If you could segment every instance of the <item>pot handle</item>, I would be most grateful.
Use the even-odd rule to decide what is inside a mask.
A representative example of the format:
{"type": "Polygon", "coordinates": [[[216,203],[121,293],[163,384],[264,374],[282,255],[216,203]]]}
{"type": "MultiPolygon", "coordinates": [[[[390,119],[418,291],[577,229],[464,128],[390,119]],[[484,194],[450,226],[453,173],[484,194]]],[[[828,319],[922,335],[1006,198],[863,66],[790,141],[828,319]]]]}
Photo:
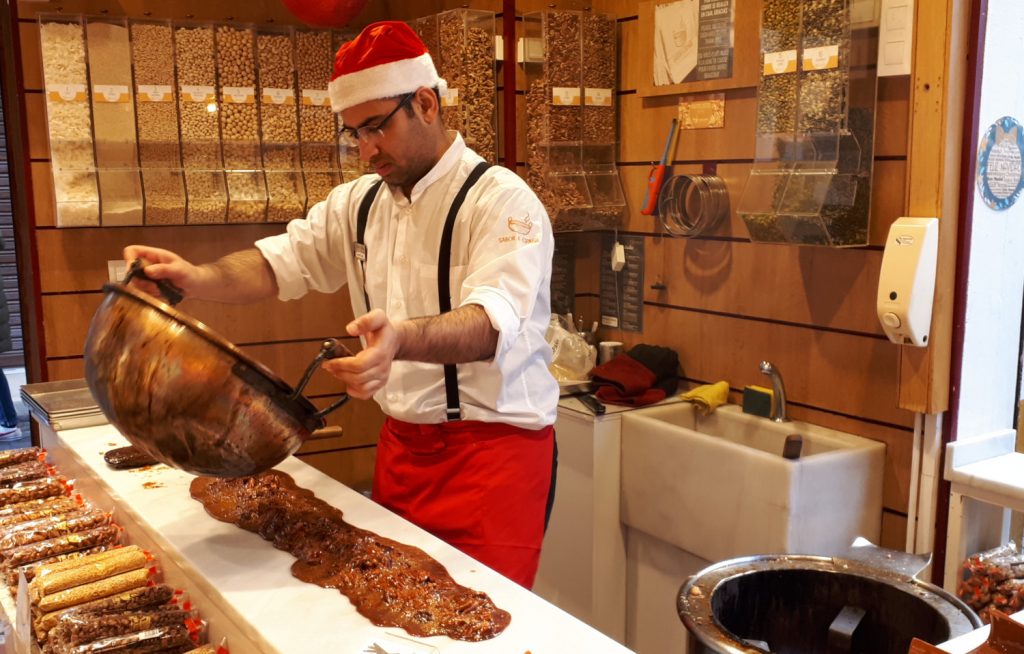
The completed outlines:
{"type": "MultiPolygon", "coordinates": [[[[319,352],[307,368],[300,382],[292,393],[290,399],[295,400],[299,397],[314,373],[320,366],[323,361],[335,358],[353,356],[346,346],[332,337],[323,341],[319,352]]],[[[344,405],[351,398],[346,393],[332,404],[314,414],[315,419],[320,419],[344,405]]]]}
{"type": "Polygon", "coordinates": [[[167,280],[150,278],[144,271],[145,261],[140,258],[136,258],[131,264],[124,278],[123,284],[127,286],[133,278],[137,277],[154,283],[158,288],[166,302],[172,306],[181,302],[184,297],[183,291],[167,280]]]}

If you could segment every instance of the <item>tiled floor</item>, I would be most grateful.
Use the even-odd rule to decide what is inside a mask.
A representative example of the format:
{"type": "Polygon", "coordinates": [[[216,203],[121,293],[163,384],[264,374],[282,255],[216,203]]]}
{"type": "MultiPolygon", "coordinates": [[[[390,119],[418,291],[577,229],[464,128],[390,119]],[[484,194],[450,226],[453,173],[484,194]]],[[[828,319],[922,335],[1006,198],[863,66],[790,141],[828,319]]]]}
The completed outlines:
{"type": "Polygon", "coordinates": [[[28,411],[22,402],[20,396],[20,387],[27,382],[24,367],[18,368],[4,368],[3,372],[7,378],[8,383],[19,419],[19,426],[22,431],[22,437],[16,440],[0,442],[0,450],[23,448],[31,445],[28,411]]]}

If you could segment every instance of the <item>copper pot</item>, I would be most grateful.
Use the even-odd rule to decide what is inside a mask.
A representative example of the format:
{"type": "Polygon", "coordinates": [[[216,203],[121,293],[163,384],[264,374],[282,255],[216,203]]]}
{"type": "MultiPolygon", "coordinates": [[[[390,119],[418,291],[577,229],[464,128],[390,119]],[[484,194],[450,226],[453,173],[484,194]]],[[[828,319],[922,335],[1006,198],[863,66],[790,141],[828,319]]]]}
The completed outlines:
{"type": "MultiPolygon", "coordinates": [[[[134,445],[159,461],[195,474],[229,477],[250,475],[269,469],[296,451],[314,430],[324,426],[324,417],[348,401],[347,394],[320,412],[300,393],[322,361],[342,354],[345,348],[332,339],[325,342],[295,389],[202,323],[154,297],[126,285],[133,275],[143,276],[140,262],[135,262],[124,285],[104,285],[105,297],[93,317],[85,344],[85,374],[90,390],[109,421],[134,445]]],[[[157,282],[171,304],[182,298],[169,283],[157,282]]]]}

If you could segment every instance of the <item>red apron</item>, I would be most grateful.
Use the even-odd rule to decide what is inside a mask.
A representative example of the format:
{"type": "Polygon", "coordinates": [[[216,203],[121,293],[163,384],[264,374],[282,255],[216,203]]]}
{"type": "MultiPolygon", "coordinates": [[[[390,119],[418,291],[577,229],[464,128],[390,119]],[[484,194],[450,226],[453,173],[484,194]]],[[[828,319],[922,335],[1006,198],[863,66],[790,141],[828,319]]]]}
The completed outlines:
{"type": "Polygon", "coordinates": [[[544,531],[545,508],[551,481],[554,434],[553,426],[533,431],[494,422],[456,421],[435,425],[419,425],[388,418],[383,426],[378,443],[372,494],[374,500],[526,588],[531,588],[536,574],[544,531]]]}

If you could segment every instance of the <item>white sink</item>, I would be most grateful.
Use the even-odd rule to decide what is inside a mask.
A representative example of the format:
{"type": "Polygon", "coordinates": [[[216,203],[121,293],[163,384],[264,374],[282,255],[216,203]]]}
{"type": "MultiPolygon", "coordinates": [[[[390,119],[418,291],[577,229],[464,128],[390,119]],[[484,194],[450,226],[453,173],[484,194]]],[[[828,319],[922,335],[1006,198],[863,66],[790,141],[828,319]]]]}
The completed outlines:
{"type": "Polygon", "coordinates": [[[700,417],[690,403],[678,403],[629,412],[622,415],[622,520],[626,524],[709,561],[763,553],[837,554],[846,550],[857,535],[877,542],[880,529],[884,443],[798,421],[779,423],[742,413],[740,406],[726,405],[707,417],[700,417]],[[788,434],[799,434],[804,442],[800,459],[790,460],[781,457],[788,434]]]}

